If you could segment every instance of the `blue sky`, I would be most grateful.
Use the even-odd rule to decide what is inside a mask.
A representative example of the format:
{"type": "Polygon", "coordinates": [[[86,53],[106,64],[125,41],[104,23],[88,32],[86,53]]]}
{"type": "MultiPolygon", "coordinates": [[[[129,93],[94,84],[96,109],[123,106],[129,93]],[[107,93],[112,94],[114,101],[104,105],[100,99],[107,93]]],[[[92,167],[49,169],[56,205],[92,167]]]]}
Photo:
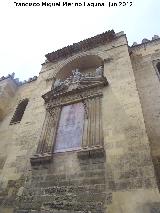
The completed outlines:
{"type": "MultiPolygon", "coordinates": [[[[140,43],[143,38],[151,39],[154,34],[158,34],[160,37],[160,0],[131,0],[134,4],[130,7],[128,6],[124,7],[110,8],[107,6],[99,8],[76,7],[46,7],[16,7],[13,1],[20,2],[43,2],[40,0],[18,0],[20,1],[12,0],[1,0],[0,5],[0,24],[1,28],[0,39],[0,76],[6,75],[9,73],[15,72],[17,78],[23,80],[38,74],[41,68],[41,64],[45,61],[44,55],[48,53],[68,45],[103,32],[112,29],[116,32],[124,31],[127,35],[128,41],[131,46],[134,41],[140,43]]],[[[88,2],[108,2],[108,0],[85,0],[88,2]]],[[[49,0],[46,2],[53,2],[57,0],[49,0]]],[[[69,2],[78,2],[78,0],[72,0],[69,2]]],[[[114,0],[113,2],[118,2],[118,0],[114,0]]]]}

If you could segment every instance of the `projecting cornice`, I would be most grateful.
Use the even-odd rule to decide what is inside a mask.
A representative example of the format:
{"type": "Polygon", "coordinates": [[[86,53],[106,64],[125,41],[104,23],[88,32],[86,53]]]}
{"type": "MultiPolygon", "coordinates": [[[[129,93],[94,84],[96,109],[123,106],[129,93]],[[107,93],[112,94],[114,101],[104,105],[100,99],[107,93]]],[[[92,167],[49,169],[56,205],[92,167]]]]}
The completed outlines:
{"type": "Polygon", "coordinates": [[[77,53],[81,51],[85,51],[94,48],[107,42],[110,42],[116,38],[116,34],[115,34],[114,30],[108,30],[110,31],[106,31],[106,32],[95,36],[73,44],[58,50],[51,53],[46,54],[45,56],[49,62],[54,62],[60,59],[66,58],[73,55],[73,54],[77,53]]]}

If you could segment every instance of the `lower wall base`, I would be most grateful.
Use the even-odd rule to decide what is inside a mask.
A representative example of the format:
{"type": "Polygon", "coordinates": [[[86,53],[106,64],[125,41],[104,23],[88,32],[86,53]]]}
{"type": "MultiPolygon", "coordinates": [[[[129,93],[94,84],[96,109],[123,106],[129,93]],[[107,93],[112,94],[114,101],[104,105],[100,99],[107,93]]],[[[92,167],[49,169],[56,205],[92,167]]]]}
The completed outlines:
{"type": "Polygon", "coordinates": [[[158,191],[158,189],[151,189],[147,190],[143,189],[140,189],[136,190],[120,192],[113,192],[112,195],[112,203],[110,206],[109,204],[105,213],[159,213],[160,211],[160,195],[158,191]]]}
{"type": "MultiPolygon", "coordinates": [[[[158,189],[155,184],[149,184],[146,189],[145,186],[131,184],[134,180],[134,178],[130,179],[130,185],[126,184],[122,184],[123,187],[119,187],[115,181],[112,188],[110,182],[112,178],[114,180],[115,176],[110,177],[109,166],[107,167],[105,158],[92,158],[78,159],[76,154],[69,153],[60,155],[54,157],[53,161],[49,164],[34,166],[30,172],[29,171],[26,177],[22,176],[19,180],[13,180],[8,182],[8,186],[5,191],[0,193],[0,213],[160,213],[160,195],[158,189]]],[[[127,178],[122,182],[127,183],[127,178]]]]}

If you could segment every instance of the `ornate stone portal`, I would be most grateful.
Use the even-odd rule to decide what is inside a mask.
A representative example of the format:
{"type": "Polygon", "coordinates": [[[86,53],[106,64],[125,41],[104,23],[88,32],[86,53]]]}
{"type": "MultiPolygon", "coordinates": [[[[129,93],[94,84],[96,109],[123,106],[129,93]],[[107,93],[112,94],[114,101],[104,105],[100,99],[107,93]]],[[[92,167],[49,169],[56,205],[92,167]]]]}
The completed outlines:
{"type": "Polygon", "coordinates": [[[30,159],[32,166],[32,173],[26,182],[23,188],[19,190],[16,202],[16,213],[26,212],[29,213],[33,212],[40,213],[87,213],[105,213],[105,204],[111,203],[112,195],[109,191],[106,194],[105,171],[105,155],[103,144],[102,117],[101,106],[101,100],[103,95],[102,91],[103,87],[107,85],[107,80],[103,75],[103,67],[100,67],[95,70],[95,73],[82,74],[78,69],[72,71],[72,75],[64,80],[57,79],[53,84],[51,91],[43,95],[46,107],[46,114],[36,154],[30,159]],[[74,168],[72,168],[72,161],[74,161],[74,168]],[[56,155],[61,152],[63,155],[56,155]],[[73,151],[68,153],[65,151],[73,151]],[[51,162],[53,158],[53,163],[51,162]]]}
{"type": "Polygon", "coordinates": [[[95,73],[91,73],[83,74],[77,69],[72,71],[72,75],[64,80],[56,79],[53,85],[51,90],[42,96],[45,101],[46,107],[46,115],[38,147],[37,152],[31,159],[31,165],[44,162],[48,162],[52,159],[53,153],[66,151],[77,150],[78,158],[90,157],[93,153],[99,155],[104,155],[103,142],[102,124],[101,115],[101,108],[102,88],[108,84],[107,79],[103,75],[103,66],[99,66],[95,71],[95,73]],[[68,122],[72,122],[70,126],[65,119],[69,119],[68,122]],[[74,120],[68,117],[70,116],[75,116],[74,120]],[[67,112],[68,110],[72,110],[72,112],[67,112]],[[74,121],[77,124],[73,124],[74,121]]]}

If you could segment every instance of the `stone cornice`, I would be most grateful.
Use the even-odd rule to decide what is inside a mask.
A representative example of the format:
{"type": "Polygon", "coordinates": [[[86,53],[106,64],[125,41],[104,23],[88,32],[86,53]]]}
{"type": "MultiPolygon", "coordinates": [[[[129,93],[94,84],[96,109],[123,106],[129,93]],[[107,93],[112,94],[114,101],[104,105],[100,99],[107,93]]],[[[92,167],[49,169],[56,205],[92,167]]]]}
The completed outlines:
{"type": "Polygon", "coordinates": [[[110,31],[105,31],[107,32],[95,36],[73,44],[58,50],[51,53],[46,54],[45,56],[49,62],[54,62],[60,59],[67,58],[78,52],[83,51],[90,50],[88,49],[94,48],[98,46],[107,43],[105,42],[110,42],[116,38],[116,34],[115,34],[114,30],[108,30],[110,31]]]}

